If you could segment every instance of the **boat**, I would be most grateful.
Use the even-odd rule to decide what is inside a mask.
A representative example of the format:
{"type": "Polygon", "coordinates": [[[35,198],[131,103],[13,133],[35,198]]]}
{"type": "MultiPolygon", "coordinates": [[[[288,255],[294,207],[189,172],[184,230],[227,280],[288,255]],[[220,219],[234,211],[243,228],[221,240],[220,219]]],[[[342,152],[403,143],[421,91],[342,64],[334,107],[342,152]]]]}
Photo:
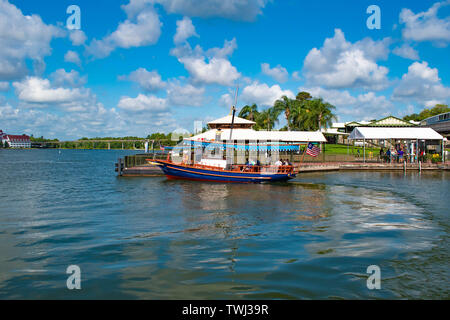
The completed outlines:
{"type": "Polygon", "coordinates": [[[158,164],[168,179],[179,179],[199,181],[227,182],[244,183],[256,183],[279,182],[284,182],[296,177],[293,165],[271,165],[267,166],[247,164],[248,165],[232,165],[228,167],[224,167],[200,164],[184,164],[186,163],[177,164],[170,160],[157,160],[149,159],[147,160],[158,164]]]}
{"type": "Polygon", "coordinates": [[[236,109],[233,105],[230,114],[224,117],[208,123],[209,130],[190,137],[186,137],[177,145],[173,147],[164,147],[164,151],[169,150],[166,159],[146,159],[149,164],[155,164],[160,167],[168,179],[180,179],[200,181],[251,183],[284,182],[295,178],[300,164],[292,165],[288,158],[293,158],[294,153],[300,154],[300,145],[310,142],[320,143],[327,141],[321,132],[291,131],[274,131],[252,130],[255,122],[235,116],[236,109]]]}

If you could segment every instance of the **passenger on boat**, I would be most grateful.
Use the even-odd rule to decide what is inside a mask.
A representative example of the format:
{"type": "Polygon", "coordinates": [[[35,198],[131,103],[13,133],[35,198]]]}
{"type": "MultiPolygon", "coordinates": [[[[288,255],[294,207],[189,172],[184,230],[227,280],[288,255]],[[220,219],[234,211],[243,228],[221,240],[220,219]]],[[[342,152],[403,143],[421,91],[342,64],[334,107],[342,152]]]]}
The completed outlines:
{"type": "Polygon", "coordinates": [[[241,171],[243,172],[244,171],[250,171],[250,168],[251,164],[248,158],[246,158],[246,162],[244,167],[243,167],[241,171]]]}
{"type": "Polygon", "coordinates": [[[278,167],[283,166],[283,161],[279,159],[279,161],[278,159],[275,163],[276,168],[277,166],[277,172],[281,169],[278,167]]]}

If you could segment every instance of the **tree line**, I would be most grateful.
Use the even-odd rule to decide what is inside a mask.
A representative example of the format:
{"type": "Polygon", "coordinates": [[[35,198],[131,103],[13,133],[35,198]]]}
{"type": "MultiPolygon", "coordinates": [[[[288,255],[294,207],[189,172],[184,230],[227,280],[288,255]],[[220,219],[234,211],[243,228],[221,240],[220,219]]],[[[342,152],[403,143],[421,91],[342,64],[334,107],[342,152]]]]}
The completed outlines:
{"type": "Polygon", "coordinates": [[[448,105],[440,104],[436,104],[435,107],[431,108],[432,109],[427,108],[423,109],[419,114],[415,113],[409,115],[403,116],[403,120],[409,121],[410,120],[417,121],[421,121],[433,116],[443,113],[450,112],[450,108],[448,105]]]}
{"type": "Polygon", "coordinates": [[[279,99],[275,101],[273,106],[264,110],[258,110],[258,106],[255,104],[244,106],[239,113],[239,117],[256,122],[254,130],[272,130],[279,121],[280,116],[283,116],[286,121],[286,125],[279,130],[284,131],[289,131],[293,130],[306,131],[316,131],[330,126],[333,120],[338,119],[334,113],[335,107],[321,98],[314,98],[307,92],[302,91],[297,94],[295,99],[288,98],[287,96],[283,96],[279,99]]]}

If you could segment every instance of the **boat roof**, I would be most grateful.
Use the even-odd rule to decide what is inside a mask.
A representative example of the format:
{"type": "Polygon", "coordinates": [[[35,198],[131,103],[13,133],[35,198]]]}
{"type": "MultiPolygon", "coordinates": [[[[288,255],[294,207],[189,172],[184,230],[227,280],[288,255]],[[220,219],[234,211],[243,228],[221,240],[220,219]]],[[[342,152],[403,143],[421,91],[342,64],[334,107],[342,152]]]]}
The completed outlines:
{"type": "MultiPolygon", "coordinates": [[[[323,134],[319,131],[258,131],[251,129],[233,129],[231,140],[230,137],[230,129],[220,129],[220,141],[233,140],[252,140],[267,141],[300,142],[325,142],[327,141],[323,134]]],[[[215,141],[218,129],[212,129],[202,133],[186,139],[188,140],[199,141],[207,140],[205,141],[215,141]]]]}
{"type": "MultiPolygon", "coordinates": [[[[208,122],[208,124],[231,124],[232,122],[232,115],[228,115],[226,116],[221,118],[208,122]]],[[[252,121],[239,117],[235,116],[234,119],[234,123],[237,124],[254,124],[257,122],[252,121]]]]}

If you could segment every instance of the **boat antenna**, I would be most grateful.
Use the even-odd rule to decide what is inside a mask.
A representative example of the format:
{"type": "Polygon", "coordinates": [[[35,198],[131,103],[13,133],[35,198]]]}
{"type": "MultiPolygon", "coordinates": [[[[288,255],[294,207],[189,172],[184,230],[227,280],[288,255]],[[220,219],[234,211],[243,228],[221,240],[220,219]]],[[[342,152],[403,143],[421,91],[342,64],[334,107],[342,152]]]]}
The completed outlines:
{"type": "Polygon", "coordinates": [[[231,110],[232,112],[232,119],[230,129],[230,135],[229,140],[231,141],[232,136],[232,132],[234,124],[234,120],[236,111],[237,97],[238,97],[239,85],[237,85],[235,93],[234,105],[233,105],[231,110]]]}

